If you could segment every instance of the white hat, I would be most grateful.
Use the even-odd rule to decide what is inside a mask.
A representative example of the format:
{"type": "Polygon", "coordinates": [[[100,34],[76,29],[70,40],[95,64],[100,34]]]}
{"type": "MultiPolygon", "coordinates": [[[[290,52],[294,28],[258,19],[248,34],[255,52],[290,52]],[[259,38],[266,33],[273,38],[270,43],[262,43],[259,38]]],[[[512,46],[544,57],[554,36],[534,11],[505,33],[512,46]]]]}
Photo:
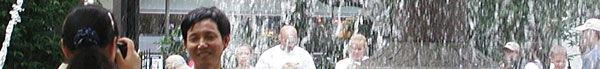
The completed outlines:
{"type": "Polygon", "coordinates": [[[592,19],[587,19],[585,23],[582,25],[574,28],[574,30],[580,31],[589,30],[587,29],[598,31],[600,31],[600,19],[594,18],[590,18],[592,19]]]}
{"type": "Polygon", "coordinates": [[[529,62],[525,65],[524,69],[540,69],[540,66],[538,66],[534,63],[533,62],[529,62]]]}
{"type": "Polygon", "coordinates": [[[513,51],[519,51],[520,50],[520,46],[515,42],[510,42],[506,43],[507,44],[503,47],[505,48],[513,51]]]}

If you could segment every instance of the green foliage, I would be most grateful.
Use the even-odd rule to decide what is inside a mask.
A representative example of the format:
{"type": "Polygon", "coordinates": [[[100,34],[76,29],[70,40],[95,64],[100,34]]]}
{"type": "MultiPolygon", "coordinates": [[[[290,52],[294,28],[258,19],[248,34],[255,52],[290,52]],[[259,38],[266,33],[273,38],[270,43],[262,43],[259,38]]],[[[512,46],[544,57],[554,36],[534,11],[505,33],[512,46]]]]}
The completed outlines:
{"type": "MultiPolygon", "coordinates": [[[[60,29],[58,29],[64,18],[70,9],[78,4],[80,0],[25,0],[22,7],[26,10],[19,13],[22,20],[15,27],[12,34],[10,46],[8,52],[5,63],[4,68],[9,69],[53,69],[58,67],[60,63],[64,60],[61,50],[59,41],[60,39],[60,29]]],[[[10,16],[7,12],[13,9],[10,5],[15,4],[16,0],[0,0],[0,17],[2,32],[0,36],[4,37],[4,33],[7,24],[10,19],[10,16]]]]}
{"type": "Polygon", "coordinates": [[[161,45],[160,49],[160,53],[164,56],[167,57],[171,55],[179,55],[185,58],[186,59],[188,58],[187,55],[186,51],[183,45],[181,44],[183,44],[182,40],[184,39],[179,39],[180,33],[180,27],[179,25],[175,27],[176,28],[170,30],[169,34],[166,34],[163,39],[163,40],[159,41],[161,42],[156,43],[161,45]]]}

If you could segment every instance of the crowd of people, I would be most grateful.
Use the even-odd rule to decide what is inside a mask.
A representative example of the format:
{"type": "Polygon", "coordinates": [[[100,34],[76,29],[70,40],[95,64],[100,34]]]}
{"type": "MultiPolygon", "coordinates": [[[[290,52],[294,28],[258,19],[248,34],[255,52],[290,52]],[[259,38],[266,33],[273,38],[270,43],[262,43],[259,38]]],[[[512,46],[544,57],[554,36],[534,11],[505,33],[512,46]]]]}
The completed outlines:
{"type": "MultiPolygon", "coordinates": [[[[574,28],[573,30],[575,30],[581,33],[582,40],[579,45],[579,49],[581,54],[582,61],[583,60],[581,69],[596,69],[600,68],[600,52],[598,48],[600,44],[600,19],[596,17],[586,19],[584,24],[574,28]]],[[[504,54],[503,62],[501,64],[501,69],[522,69],[520,68],[527,69],[549,69],[544,67],[542,63],[536,54],[537,50],[539,49],[539,45],[536,44],[536,42],[532,42],[530,46],[528,56],[521,56],[522,50],[521,45],[515,42],[507,42],[503,48],[504,54]],[[524,65],[520,65],[521,61],[525,63],[524,65]],[[519,58],[527,58],[523,60],[519,58]]],[[[556,41],[552,41],[550,50],[549,55],[550,66],[548,67],[551,69],[571,69],[571,67],[567,65],[568,56],[567,55],[567,50],[560,42],[556,41]]],[[[575,68],[578,69],[580,68],[575,68]]]]}
{"type": "MultiPolygon", "coordinates": [[[[61,47],[66,59],[59,67],[59,69],[87,69],[91,68],[104,69],[135,69],[140,68],[140,58],[134,49],[133,41],[126,37],[120,36],[112,14],[108,10],[96,5],[85,5],[73,8],[66,17],[63,24],[61,43],[61,47]]],[[[229,21],[223,12],[214,7],[209,8],[204,7],[195,9],[188,13],[181,25],[184,46],[191,61],[187,62],[181,55],[171,55],[165,61],[165,68],[170,69],[219,69],[221,65],[221,56],[224,50],[229,44],[230,26],[229,21]]],[[[280,30],[279,40],[280,44],[269,49],[262,53],[255,66],[251,65],[249,61],[252,56],[252,47],[246,44],[242,44],[237,50],[235,54],[238,63],[236,69],[316,69],[311,53],[298,46],[298,40],[296,27],[289,25],[284,25],[280,30]]],[[[360,64],[360,62],[368,58],[363,55],[366,49],[366,37],[360,34],[355,34],[351,39],[350,44],[347,50],[351,52],[351,56],[337,63],[336,68],[342,69],[353,68],[360,64]]]]}
{"type": "MultiPolygon", "coordinates": [[[[134,51],[134,44],[132,40],[119,35],[116,22],[111,12],[99,6],[93,5],[85,5],[73,8],[66,17],[62,26],[61,38],[60,42],[62,51],[66,60],[59,66],[59,69],[123,69],[139,69],[141,63],[139,55],[134,51]]],[[[182,56],[176,55],[169,56],[165,61],[165,68],[170,69],[220,69],[221,65],[221,57],[225,48],[229,45],[230,39],[230,22],[224,13],[220,10],[214,7],[208,8],[203,7],[192,10],[188,13],[181,24],[181,34],[183,37],[183,45],[188,53],[189,63],[182,56]]],[[[283,25],[279,31],[278,40],[280,44],[273,46],[262,53],[259,57],[254,67],[250,61],[254,55],[252,46],[246,44],[242,44],[236,49],[235,58],[238,63],[236,69],[316,69],[312,55],[308,51],[301,47],[297,46],[299,42],[296,27],[289,25],[283,25]]],[[[582,32],[583,42],[581,42],[580,50],[582,54],[583,62],[583,69],[596,69],[600,68],[600,52],[597,46],[600,45],[600,19],[596,18],[590,18],[582,25],[574,29],[582,32]]],[[[538,69],[545,68],[542,63],[540,57],[536,56],[539,46],[533,42],[528,49],[522,48],[520,44],[516,42],[508,42],[503,47],[504,54],[501,68],[506,69],[517,68],[538,69]],[[522,56],[523,50],[529,50],[528,56],[522,56]],[[523,62],[526,64],[518,65],[523,62]]],[[[367,41],[367,37],[361,34],[352,34],[348,44],[344,47],[349,56],[337,61],[335,65],[335,69],[356,69],[364,61],[370,58],[364,54],[368,50],[367,41]]],[[[566,65],[567,56],[565,47],[557,42],[552,42],[551,50],[549,58],[551,63],[551,68],[558,69],[568,68],[566,65]]]]}

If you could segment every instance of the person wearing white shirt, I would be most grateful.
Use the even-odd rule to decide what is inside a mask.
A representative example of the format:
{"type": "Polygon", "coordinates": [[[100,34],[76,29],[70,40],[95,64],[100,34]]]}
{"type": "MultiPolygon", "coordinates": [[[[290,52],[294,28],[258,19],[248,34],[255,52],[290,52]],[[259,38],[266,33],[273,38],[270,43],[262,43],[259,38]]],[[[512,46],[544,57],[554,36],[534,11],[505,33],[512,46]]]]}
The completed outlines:
{"type": "Polygon", "coordinates": [[[283,26],[280,31],[279,40],[282,43],[269,49],[262,53],[262,54],[257,62],[256,67],[258,69],[315,69],[315,67],[312,55],[311,55],[304,49],[297,46],[298,41],[296,37],[297,35],[296,29],[292,26],[283,26]]]}
{"type": "Polygon", "coordinates": [[[352,36],[349,43],[350,43],[346,48],[350,53],[350,57],[344,59],[337,62],[335,68],[336,69],[356,69],[357,66],[360,66],[362,61],[368,59],[368,57],[364,56],[364,53],[366,49],[366,37],[360,34],[356,34],[352,36]]]}

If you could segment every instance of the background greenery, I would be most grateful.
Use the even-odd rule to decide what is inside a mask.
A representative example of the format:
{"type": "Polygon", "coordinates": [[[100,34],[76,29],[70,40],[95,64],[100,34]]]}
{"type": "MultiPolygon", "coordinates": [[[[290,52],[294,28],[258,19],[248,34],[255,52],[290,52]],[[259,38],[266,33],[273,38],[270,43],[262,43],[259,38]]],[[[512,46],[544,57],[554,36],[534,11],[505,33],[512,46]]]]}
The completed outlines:
{"type": "MultiPolygon", "coordinates": [[[[22,21],[17,24],[14,29],[10,45],[6,59],[7,59],[4,68],[9,69],[53,69],[57,68],[64,59],[62,55],[60,47],[59,48],[60,31],[59,27],[69,10],[79,4],[81,0],[26,0],[23,4],[24,11],[19,13],[21,17],[22,21]]],[[[4,32],[7,24],[10,19],[10,14],[7,13],[12,9],[11,5],[15,3],[15,0],[0,0],[0,20],[2,31],[0,36],[4,36],[4,32]]]]}

